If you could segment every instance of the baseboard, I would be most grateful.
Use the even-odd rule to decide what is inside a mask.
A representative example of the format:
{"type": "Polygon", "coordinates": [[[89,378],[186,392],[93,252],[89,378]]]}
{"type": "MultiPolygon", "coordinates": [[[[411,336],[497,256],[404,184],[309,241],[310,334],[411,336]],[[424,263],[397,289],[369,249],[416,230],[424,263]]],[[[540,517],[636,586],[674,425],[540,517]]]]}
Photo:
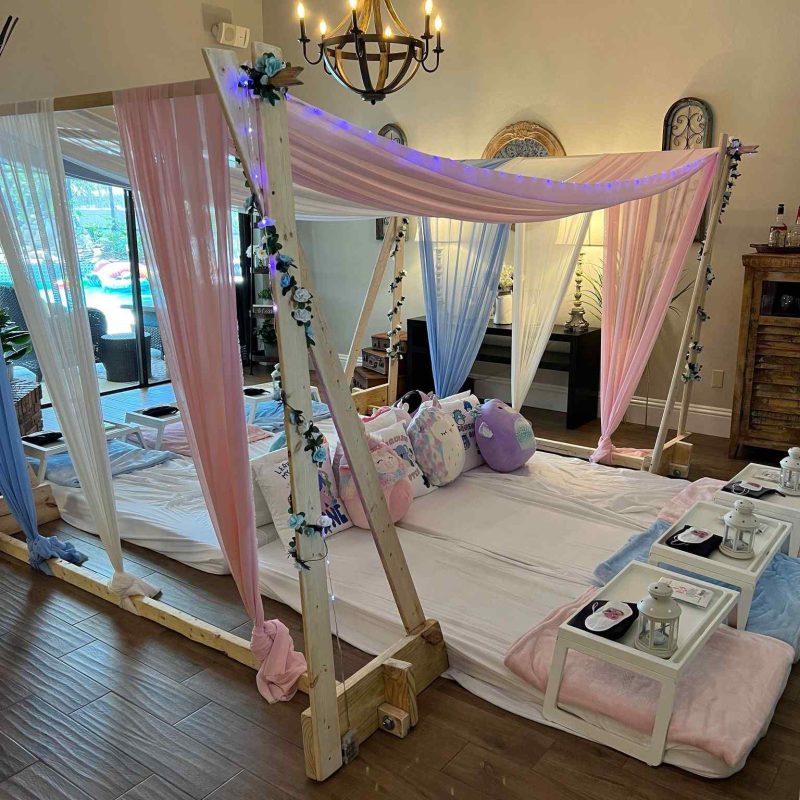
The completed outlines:
{"type": "MultiPolygon", "coordinates": [[[[687,428],[691,431],[728,439],[730,434],[731,410],[726,408],[691,404],[687,420],[687,428]]],[[[567,387],[558,385],[534,382],[523,405],[532,407],[565,412],[567,405],[567,387]]],[[[475,392],[480,397],[495,397],[509,403],[511,398],[511,386],[510,377],[495,375],[479,370],[474,370],[470,375],[475,383],[475,392]]],[[[652,399],[648,401],[643,397],[633,396],[625,416],[625,421],[645,425],[645,409],[647,408],[647,424],[656,429],[660,423],[665,403],[663,399],[652,399]]],[[[670,421],[671,427],[676,429],[680,410],[674,407],[670,421]]]]}
{"type": "MultiPolygon", "coordinates": [[[[732,411],[726,408],[691,404],[687,418],[687,427],[689,431],[728,439],[730,433],[732,411]]],[[[647,400],[642,397],[634,396],[625,415],[625,421],[638,424],[647,425],[657,428],[661,421],[665,405],[665,399],[651,399],[647,400]]],[[[678,422],[680,409],[677,405],[672,411],[670,419],[670,427],[676,429],[678,422]]]]}

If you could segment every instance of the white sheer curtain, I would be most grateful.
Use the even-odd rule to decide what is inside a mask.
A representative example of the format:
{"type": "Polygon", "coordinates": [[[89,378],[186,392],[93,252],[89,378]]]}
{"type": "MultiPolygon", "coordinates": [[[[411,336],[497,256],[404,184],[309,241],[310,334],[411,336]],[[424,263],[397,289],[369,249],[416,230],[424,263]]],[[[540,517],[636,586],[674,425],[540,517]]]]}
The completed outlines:
{"type": "Polygon", "coordinates": [[[513,408],[519,410],[524,402],[551,334],[557,312],[565,293],[586,235],[591,214],[586,213],[551,221],[515,226],[515,269],[513,299],[512,354],[511,375],[513,408]]]}
{"type": "Polygon", "coordinates": [[[15,113],[0,117],[0,240],[43,373],[69,451],[99,535],[115,571],[108,587],[123,598],[135,595],[157,595],[158,590],[124,571],[110,468],[87,313],[66,190],[62,158],[51,100],[16,104],[15,113]]]}

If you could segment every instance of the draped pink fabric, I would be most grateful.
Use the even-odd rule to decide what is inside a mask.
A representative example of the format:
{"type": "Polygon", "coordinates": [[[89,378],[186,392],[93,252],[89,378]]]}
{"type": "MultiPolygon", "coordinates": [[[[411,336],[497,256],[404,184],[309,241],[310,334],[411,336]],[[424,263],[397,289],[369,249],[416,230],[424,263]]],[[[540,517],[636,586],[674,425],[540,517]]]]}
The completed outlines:
{"type": "Polygon", "coordinates": [[[291,97],[288,107],[293,180],[302,187],[367,207],[377,206],[399,214],[441,217],[480,222],[529,222],[560,218],[649,196],[678,185],[718,157],[714,149],[600,155],[589,170],[580,170],[567,181],[547,177],[547,159],[528,159],[532,169],[542,168],[542,177],[485,169],[463,162],[424,153],[388,140],[291,97]]]}
{"type": "Polygon", "coordinates": [[[593,462],[607,461],[615,450],[610,438],[621,422],[643,373],[663,323],[714,178],[716,162],[710,161],[688,180],[659,194],[606,209],[602,295],[603,331],[601,350],[601,437],[591,458],[593,462]]]}
{"type": "Polygon", "coordinates": [[[257,678],[258,690],[270,702],[292,698],[296,681],[306,668],[304,656],[294,651],[288,629],[278,621],[265,622],[259,587],[255,525],[236,318],[230,230],[231,197],[228,164],[228,129],[217,97],[212,94],[170,98],[170,86],[116,92],[114,99],[123,148],[142,226],[156,306],[179,404],[186,418],[186,431],[212,521],[247,612],[254,621],[252,650],[261,663],[257,678]]]}

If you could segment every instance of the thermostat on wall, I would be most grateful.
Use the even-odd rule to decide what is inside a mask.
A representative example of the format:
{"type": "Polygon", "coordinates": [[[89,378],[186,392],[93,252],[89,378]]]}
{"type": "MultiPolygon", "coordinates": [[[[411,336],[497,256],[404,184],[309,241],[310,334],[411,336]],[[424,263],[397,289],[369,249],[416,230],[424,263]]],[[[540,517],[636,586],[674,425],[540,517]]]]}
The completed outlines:
{"type": "Polygon", "coordinates": [[[224,22],[213,24],[211,30],[217,42],[221,44],[238,48],[245,48],[249,45],[250,37],[250,29],[242,26],[239,26],[224,22]]]}

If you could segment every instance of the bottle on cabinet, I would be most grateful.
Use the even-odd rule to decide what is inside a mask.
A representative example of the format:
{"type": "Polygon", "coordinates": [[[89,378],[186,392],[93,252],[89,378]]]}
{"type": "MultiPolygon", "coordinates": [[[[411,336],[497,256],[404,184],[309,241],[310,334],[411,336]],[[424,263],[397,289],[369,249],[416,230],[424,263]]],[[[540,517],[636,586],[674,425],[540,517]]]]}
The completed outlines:
{"type": "Polygon", "coordinates": [[[784,247],[787,243],[787,226],[784,217],[784,203],[778,204],[775,223],[770,227],[769,234],[769,245],[776,247],[784,247]]]}
{"type": "Polygon", "coordinates": [[[799,206],[794,226],[790,230],[787,235],[787,245],[793,247],[800,247],[800,208],[799,206]]]}

